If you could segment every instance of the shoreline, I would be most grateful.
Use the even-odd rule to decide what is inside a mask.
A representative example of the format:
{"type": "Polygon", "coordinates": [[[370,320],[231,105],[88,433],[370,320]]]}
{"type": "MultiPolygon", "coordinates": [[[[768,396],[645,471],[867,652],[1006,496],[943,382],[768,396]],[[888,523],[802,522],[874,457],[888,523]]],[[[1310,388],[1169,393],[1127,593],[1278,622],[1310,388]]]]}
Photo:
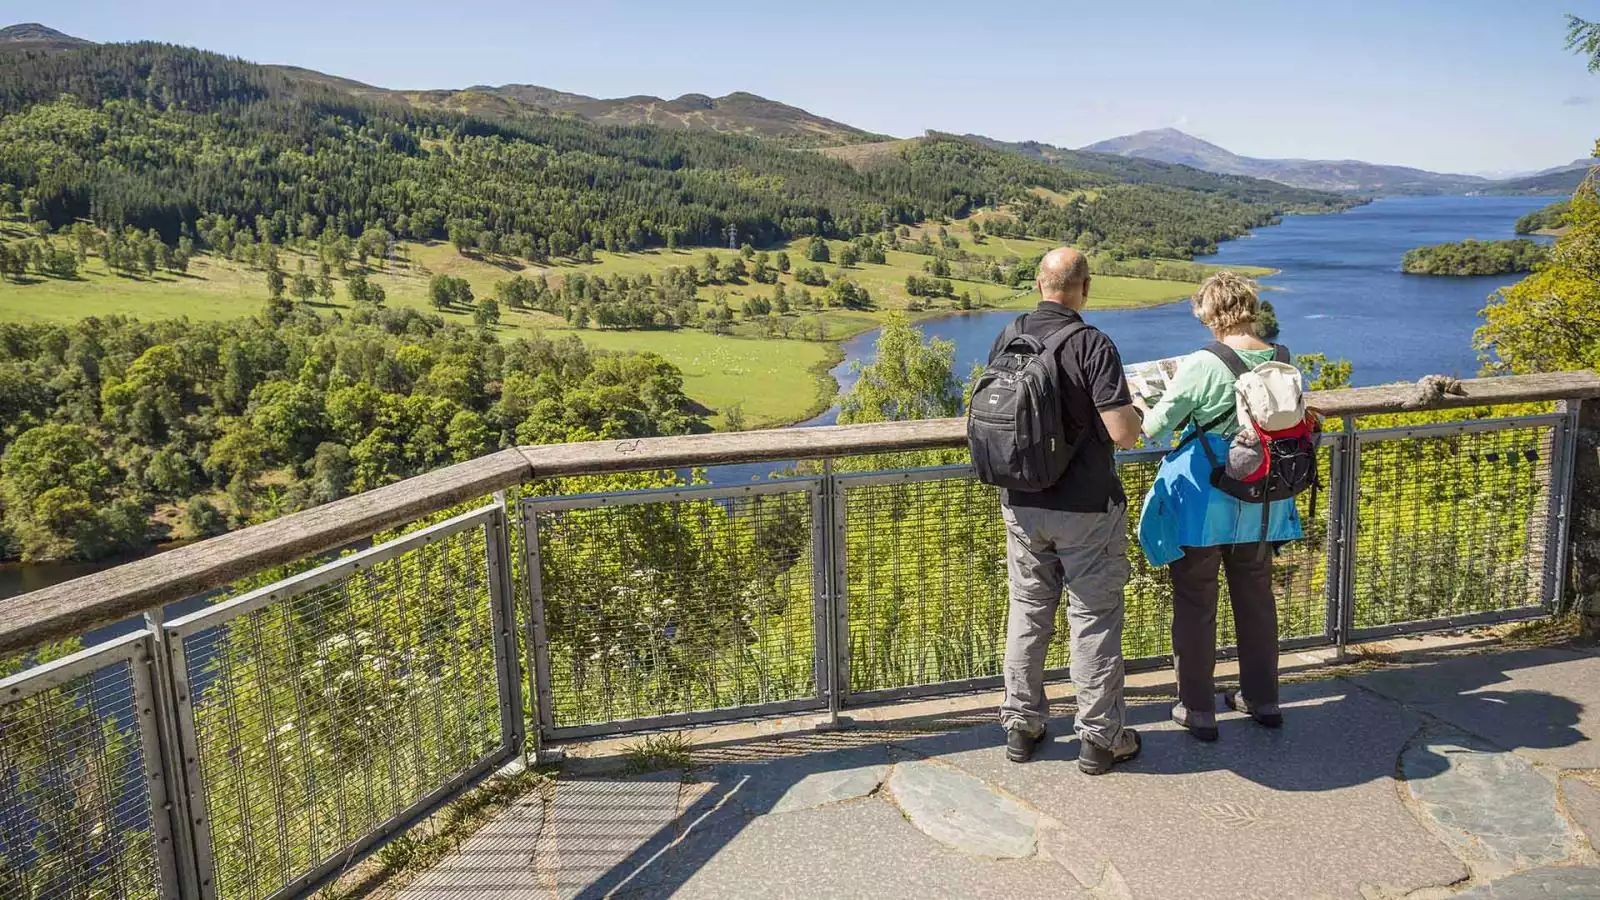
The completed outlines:
{"type": "MultiPolygon", "coordinates": [[[[815,377],[820,406],[814,407],[803,417],[795,421],[770,423],[762,427],[789,428],[802,426],[833,408],[841,400],[840,384],[832,371],[847,359],[842,344],[862,335],[882,330],[883,325],[879,324],[827,341],[830,346],[828,359],[809,370],[815,377]]],[[[1018,291],[997,305],[967,310],[941,309],[905,313],[913,325],[956,317],[1026,309],[1028,304],[1014,304],[1018,299],[1032,296],[1033,291],[1018,291]]],[[[1188,296],[1179,296],[1166,300],[1148,303],[1120,302],[1094,308],[1106,311],[1157,308],[1186,301],[1188,296]]],[[[1270,278],[1283,273],[1281,268],[1268,266],[1249,266],[1262,271],[1250,276],[1254,280],[1270,278]]],[[[1204,263],[1202,257],[1190,261],[1223,269],[1228,268],[1214,263],[1204,263]]],[[[1262,291],[1274,291],[1280,289],[1271,285],[1262,285],[1262,291]]],[[[1316,215],[1330,215],[1342,213],[1347,210],[1340,210],[1316,215]]],[[[1254,235],[1253,230],[1229,241],[1254,235]]],[[[1131,278],[1138,276],[1116,276],[1131,278]]]]}

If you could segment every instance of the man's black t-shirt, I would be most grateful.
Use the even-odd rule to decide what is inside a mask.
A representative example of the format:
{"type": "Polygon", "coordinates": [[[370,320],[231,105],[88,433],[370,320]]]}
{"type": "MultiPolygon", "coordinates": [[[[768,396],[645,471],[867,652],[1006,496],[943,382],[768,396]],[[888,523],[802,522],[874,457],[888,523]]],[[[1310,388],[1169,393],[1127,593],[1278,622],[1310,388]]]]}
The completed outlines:
{"type": "MultiPolygon", "coordinates": [[[[1008,490],[1006,500],[1013,507],[1035,507],[1074,512],[1107,512],[1113,504],[1125,505],[1127,501],[1114,461],[1115,448],[1099,412],[1131,404],[1131,399],[1118,349],[1106,334],[1089,327],[1068,338],[1059,349],[1056,360],[1061,376],[1062,398],[1068,422],[1089,430],[1060,481],[1050,488],[1036,492],[1008,490]]],[[[1055,302],[1042,302],[1024,318],[1022,331],[1043,340],[1064,326],[1081,319],[1079,313],[1055,302]]],[[[988,357],[991,361],[1002,349],[998,335],[988,357]]]]}

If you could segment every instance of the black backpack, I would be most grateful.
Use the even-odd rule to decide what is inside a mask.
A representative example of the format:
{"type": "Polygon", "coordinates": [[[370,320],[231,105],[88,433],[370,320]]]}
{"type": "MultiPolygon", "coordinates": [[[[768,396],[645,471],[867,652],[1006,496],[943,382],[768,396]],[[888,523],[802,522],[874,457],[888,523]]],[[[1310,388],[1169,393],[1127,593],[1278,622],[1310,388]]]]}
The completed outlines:
{"type": "Polygon", "coordinates": [[[1022,331],[1025,315],[1008,326],[1002,337],[1001,348],[978,378],[967,415],[968,442],[976,475],[981,482],[1004,488],[1032,492],[1043,491],[1060,481],[1088,430],[1066,420],[1055,355],[1069,337],[1090,327],[1080,320],[1065,325],[1043,341],[1022,331]]]}

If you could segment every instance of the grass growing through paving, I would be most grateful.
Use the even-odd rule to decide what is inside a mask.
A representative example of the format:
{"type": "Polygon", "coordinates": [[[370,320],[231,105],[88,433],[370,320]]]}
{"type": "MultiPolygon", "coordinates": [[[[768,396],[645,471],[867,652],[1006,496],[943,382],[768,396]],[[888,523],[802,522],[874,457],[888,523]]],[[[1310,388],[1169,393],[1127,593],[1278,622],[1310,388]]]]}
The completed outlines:
{"type": "Polygon", "coordinates": [[[622,747],[625,770],[630,773],[639,774],[667,769],[688,767],[692,761],[692,742],[688,735],[682,732],[647,735],[637,742],[622,747]]]}

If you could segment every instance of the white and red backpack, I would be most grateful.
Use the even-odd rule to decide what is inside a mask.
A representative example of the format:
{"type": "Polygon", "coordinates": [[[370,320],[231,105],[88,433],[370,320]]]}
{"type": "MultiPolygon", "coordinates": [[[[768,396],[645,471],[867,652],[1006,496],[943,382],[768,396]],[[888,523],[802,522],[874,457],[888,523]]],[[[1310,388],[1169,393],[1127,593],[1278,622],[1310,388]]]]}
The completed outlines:
{"type": "Polygon", "coordinates": [[[1212,468],[1210,480],[1214,487],[1243,502],[1262,504],[1262,541],[1265,542],[1271,503],[1292,498],[1311,489],[1313,517],[1319,485],[1316,450],[1322,428],[1320,415],[1306,407],[1302,375],[1291,363],[1287,348],[1274,344],[1274,358],[1250,369],[1233,349],[1218,341],[1203,348],[1220,359],[1235,376],[1234,409],[1196,429],[1197,436],[1216,427],[1235,414],[1241,427],[1228,448],[1227,460],[1219,460],[1208,442],[1200,440],[1212,468]]]}

